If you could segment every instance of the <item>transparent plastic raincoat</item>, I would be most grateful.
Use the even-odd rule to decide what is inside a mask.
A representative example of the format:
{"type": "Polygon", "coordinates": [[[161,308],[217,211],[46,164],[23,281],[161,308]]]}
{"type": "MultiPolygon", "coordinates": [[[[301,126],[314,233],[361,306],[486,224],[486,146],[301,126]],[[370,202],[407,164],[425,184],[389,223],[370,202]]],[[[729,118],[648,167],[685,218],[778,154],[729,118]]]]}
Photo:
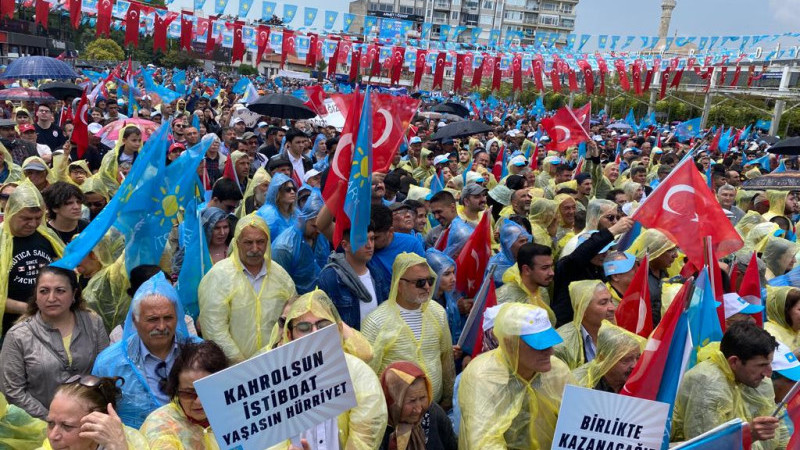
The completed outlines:
{"type": "MultiPolygon", "coordinates": [[[[339,434],[339,449],[368,450],[378,448],[385,432],[388,418],[387,408],[382,388],[376,374],[365,362],[346,352],[345,357],[357,402],[357,406],[339,415],[337,419],[339,434]]],[[[334,322],[342,333],[342,322],[324,291],[317,289],[298,298],[292,305],[286,317],[286,324],[283,330],[284,342],[290,341],[288,325],[292,320],[310,312],[316,317],[334,322]]],[[[275,449],[286,449],[289,445],[288,441],[270,448],[275,449]]]]}
{"type": "Polygon", "coordinates": [[[556,217],[558,221],[558,227],[556,233],[555,240],[557,241],[574,232],[572,226],[567,223],[563,217],[560,209],[562,205],[570,203],[575,203],[577,208],[577,203],[570,194],[559,194],[554,196],[554,200],[557,206],[556,213],[556,217]]]}
{"type": "Polygon", "coordinates": [[[0,144],[0,156],[2,160],[2,165],[0,165],[0,175],[2,175],[4,171],[7,171],[5,180],[0,180],[0,185],[6,183],[17,182],[23,179],[24,177],[21,167],[17,165],[13,162],[13,158],[4,145],[0,144]]]}
{"type": "Polygon", "coordinates": [[[0,448],[19,450],[31,450],[39,447],[46,436],[46,422],[32,417],[21,408],[14,405],[9,405],[4,395],[0,392],[0,448]]]}
{"type": "Polygon", "coordinates": [[[582,231],[570,239],[565,245],[559,257],[563,257],[571,254],[580,243],[579,237],[586,235],[593,231],[598,230],[599,222],[604,215],[617,210],[618,206],[614,201],[602,199],[594,199],[589,202],[587,207],[585,228],[582,231]]]}
{"type": "MultiPolygon", "coordinates": [[[[287,217],[280,212],[277,205],[279,191],[281,186],[288,182],[294,183],[292,179],[282,173],[276,173],[270,182],[266,195],[265,204],[259,208],[256,214],[262,218],[267,224],[271,238],[277,238],[283,230],[290,228],[296,223],[297,217],[297,211],[293,207],[291,215],[287,217]]],[[[295,184],[295,189],[299,188],[295,184]]]]}
{"type": "Polygon", "coordinates": [[[503,276],[503,285],[497,290],[496,295],[498,304],[509,303],[523,303],[536,306],[546,310],[550,319],[551,324],[555,325],[556,321],[555,314],[550,307],[550,300],[547,289],[543,287],[539,288],[536,293],[532,293],[522,282],[518,264],[514,264],[506,270],[503,276]]]}
{"type": "Polygon", "coordinates": [[[523,304],[508,304],[502,306],[494,323],[494,332],[499,344],[499,348],[481,354],[470,363],[461,375],[458,396],[462,416],[459,437],[459,450],[470,450],[533,449],[548,450],[551,446],[563,391],[566,384],[574,384],[574,379],[566,365],[556,357],[551,356],[551,371],[535,374],[531,380],[522,379],[517,373],[519,350],[522,341],[519,337],[523,318],[528,310],[537,307],[523,304]]]}
{"type": "Polygon", "coordinates": [[[736,224],[735,229],[739,232],[740,236],[744,239],[752,229],[755,226],[766,221],[764,219],[758,212],[751,210],[746,213],[736,224]]]}
{"type": "Polygon", "coordinates": [[[147,440],[151,449],[178,450],[218,450],[219,448],[211,428],[204,428],[188,419],[177,400],[174,400],[152,412],[146,419],[141,428],[141,432],[147,440]]]}
{"type": "Polygon", "coordinates": [[[528,218],[531,224],[533,241],[539,244],[553,248],[553,237],[549,234],[548,229],[556,217],[558,204],[553,200],[542,198],[533,198],[531,204],[528,218]]]}
{"type": "Polygon", "coordinates": [[[650,261],[662,255],[673,248],[675,248],[675,244],[663,233],[655,229],[647,229],[642,232],[634,241],[631,246],[626,252],[631,253],[640,261],[646,253],[650,261]]]}
{"type": "Polygon", "coordinates": [[[316,218],[324,204],[319,190],[314,190],[298,214],[296,224],[276,237],[272,244],[272,254],[273,262],[277,263],[288,272],[294,281],[298,294],[303,294],[311,291],[316,287],[319,274],[326,263],[331,251],[331,247],[326,237],[321,232],[316,236],[313,247],[308,244],[304,236],[306,223],[308,220],[316,218]]]}
{"type": "Polygon", "coordinates": [[[255,194],[255,188],[265,183],[268,183],[272,180],[269,174],[263,167],[258,169],[257,169],[247,186],[243,195],[243,198],[239,205],[235,210],[235,214],[239,219],[247,215],[246,208],[247,203],[255,194]]]}
{"type": "Polygon", "coordinates": [[[800,331],[795,331],[787,321],[785,310],[787,298],[790,292],[798,293],[800,289],[786,286],[788,287],[782,287],[768,288],[767,293],[766,309],[768,321],[764,323],[764,329],[779,341],[785,344],[794,351],[800,349],[800,331]]]}
{"type": "Polygon", "coordinates": [[[785,274],[792,265],[794,261],[794,257],[798,249],[797,244],[780,237],[768,236],[763,250],[762,258],[767,268],[766,275],[766,280],[785,274]]]}
{"type": "Polygon", "coordinates": [[[267,344],[271,330],[278,319],[286,302],[296,294],[294,282],[281,266],[272,262],[268,228],[263,219],[255,214],[251,214],[238,221],[232,243],[234,247],[244,227],[252,226],[267,234],[267,244],[264,256],[267,273],[263,280],[259,291],[255,292],[244,271],[243,265],[240,259],[238,249],[234,248],[230,256],[214,265],[201,281],[198,290],[198,299],[200,311],[198,321],[205,337],[219,344],[229,359],[235,364],[250,357],[267,344]]]}
{"type": "Polygon", "coordinates": [[[128,314],[131,299],[127,291],[130,287],[130,282],[126,268],[124,254],[114,260],[112,253],[112,247],[116,244],[107,234],[92,250],[104,267],[89,279],[87,286],[82,292],[83,297],[89,307],[102,318],[106,329],[109,333],[116,327],[123,324],[128,314]]]}
{"type": "Polygon", "coordinates": [[[435,172],[435,168],[427,162],[427,157],[433,152],[427,148],[423,148],[420,152],[419,165],[413,169],[412,173],[412,177],[419,182],[423,180],[428,177],[432,176],[435,172]]]}
{"type": "Polygon", "coordinates": [[[786,191],[766,190],[766,196],[769,202],[770,206],[769,210],[763,214],[764,219],[768,221],[775,217],[781,216],[785,216],[786,199],[789,192],[786,191]]]}
{"type": "MultiPolygon", "coordinates": [[[[698,364],[685,374],[676,398],[672,421],[671,441],[688,440],[737,417],[748,422],[756,417],[771,415],[775,408],[773,384],[769,378],[765,378],[756,389],[736,382],[734,374],[727,360],[720,351],[710,351],[710,358],[698,364]]],[[[774,439],[754,442],[752,448],[765,450],[784,449],[788,443],[789,435],[785,424],[781,423],[774,439]]]]}
{"type": "Polygon", "coordinates": [[[452,258],[456,258],[465,245],[472,233],[475,227],[469,224],[459,217],[457,217],[451,222],[448,233],[446,246],[444,252],[448,256],[452,258]]]}
{"type": "MultiPolygon", "coordinates": [[[[39,208],[43,211],[47,210],[43,198],[36,187],[27,179],[18,184],[17,188],[11,195],[6,204],[4,215],[5,219],[0,228],[0,324],[2,323],[2,319],[8,294],[8,281],[12,264],[14,236],[11,235],[10,224],[12,218],[25,208],[39,208]]],[[[64,245],[54,231],[47,227],[44,216],[36,232],[45,238],[52,246],[59,258],[63,253],[64,245]]],[[[0,325],[0,335],[4,332],[0,325]]],[[[28,299],[14,299],[20,301],[25,301],[28,299]]]]}
{"type": "Polygon", "coordinates": [[[96,359],[92,374],[96,376],[107,377],[120,376],[126,381],[121,388],[123,395],[116,408],[117,412],[125,425],[138,429],[150,413],[162,405],[147,382],[144,366],[144,357],[141,352],[142,342],[133,321],[133,313],[139,303],[145,298],[156,295],[165,297],[174,305],[177,318],[175,332],[175,338],[178,343],[189,341],[194,342],[201,341],[195,336],[191,336],[183,319],[184,311],[176,290],[161,271],[159,272],[139,287],[134,296],[124,324],[122,340],[105,349],[96,359]]]}
{"type": "MultiPolygon", "coordinates": [[[[459,338],[466,320],[466,316],[462,316],[459,311],[456,303],[461,296],[461,294],[454,290],[449,292],[444,292],[444,297],[446,304],[445,310],[453,344],[455,345],[459,338]]],[[[442,274],[451,267],[456,271],[456,265],[454,260],[435,248],[431,248],[426,251],[426,260],[433,271],[438,274],[442,274]]],[[[441,278],[437,276],[436,282],[432,288],[433,295],[437,294],[441,282],[441,278]]]]}
{"type": "Polygon", "coordinates": [[[596,290],[601,289],[607,289],[604,283],[600,280],[583,280],[570,283],[569,288],[570,299],[574,313],[572,322],[561,326],[557,330],[558,334],[562,337],[563,342],[554,347],[554,352],[556,356],[562,360],[573,370],[586,363],[582,333],[581,332],[583,318],[585,313],[595,294],[596,290]]]}
{"type": "Polygon", "coordinates": [[[516,259],[512,253],[511,248],[516,241],[521,237],[525,237],[528,243],[532,241],[532,236],[527,232],[525,228],[517,223],[510,220],[504,220],[500,228],[500,245],[501,251],[490,258],[489,265],[496,264],[496,268],[493,275],[496,286],[501,286],[504,272],[516,263],[516,259]]]}
{"type": "MultiPolygon", "coordinates": [[[[99,169],[97,175],[106,187],[109,193],[113,195],[120,186],[119,177],[119,167],[118,162],[120,153],[123,152],[122,147],[124,145],[123,136],[126,129],[131,128],[139,128],[135,125],[128,125],[120,128],[115,148],[109,151],[104,155],[99,169]]],[[[142,151],[140,147],[137,151],[142,151]]]]}
{"type": "Polygon", "coordinates": [[[379,374],[391,363],[403,360],[412,361],[421,367],[432,382],[434,390],[434,401],[438,403],[443,399],[451,399],[455,375],[454,359],[451,338],[445,310],[437,302],[429,300],[433,294],[432,288],[428,300],[422,304],[422,329],[420,339],[416,338],[413,332],[400,315],[400,310],[396,300],[398,295],[400,278],[413,266],[425,264],[429,271],[431,277],[436,278],[436,274],[430,269],[425,259],[413,253],[402,252],[396,259],[392,267],[393,274],[389,298],[381,304],[362,321],[361,331],[372,345],[374,355],[370,365],[379,374]]]}
{"type": "Polygon", "coordinates": [[[604,320],[598,332],[597,354],[594,360],[579,367],[572,372],[579,385],[586,388],[593,389],[610,370],[623,358],[633,350],[638,350],[641,354],[646,343],[646,339],[604,320]]]}

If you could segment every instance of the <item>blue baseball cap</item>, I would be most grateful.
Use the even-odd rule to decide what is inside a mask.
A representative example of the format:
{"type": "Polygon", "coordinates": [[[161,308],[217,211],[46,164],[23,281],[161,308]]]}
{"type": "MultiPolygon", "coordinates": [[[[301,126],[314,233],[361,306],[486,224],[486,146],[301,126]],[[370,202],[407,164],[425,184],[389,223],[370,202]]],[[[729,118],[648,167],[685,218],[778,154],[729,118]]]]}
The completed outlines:
{"type": "Polygon", "coordinates": [[[625,259],[620,259],[604,262],[603,266],[606,277],[607,276],[626,273],[632,269],[636,262],[636,257],[629,253],[625,252],[620,254],[625,255],[625,259]]]}
{"type": "Polygon", "coordinates": [[[521,340],[531,347],[537,350],[545,350],[563,342],[562,338],[553,328],[547,313],[543,308],[535,308],[526,311],[522,318],[522,325],[520,329],[520,336],[521,340]]]}
{"type": "Polygon", "coordinates": [[[778,347],[774,352],[773,360],[771,364],[773,370],[783,376],[793,381],[800,381],[800,362],[789,347],[778,341],[778,347]]]}

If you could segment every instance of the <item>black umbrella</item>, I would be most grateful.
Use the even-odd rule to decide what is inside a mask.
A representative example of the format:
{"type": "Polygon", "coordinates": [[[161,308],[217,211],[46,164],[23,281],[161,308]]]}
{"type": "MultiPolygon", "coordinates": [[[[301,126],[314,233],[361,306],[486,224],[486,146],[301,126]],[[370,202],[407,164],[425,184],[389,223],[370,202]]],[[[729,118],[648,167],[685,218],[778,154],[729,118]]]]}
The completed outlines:
{"type": "Polygon", "coordinates": [[[779,140],[779,138],[775,136],[769,135],[760,135],[758,139],[759,141],[763,141],[771,145],[776,144],[779,140]]]}
{"type": "Polygon", "coordinates": [[[456,122],[443,127],[436,131],[430,139],[440,141],[446,139],[452,139],[465,137],[488,132],[494,130],[491,126],[483,122],[475,120],[470,120],[468,121],[456,122]]]}
{"type": "Polygon", "coordinates": [[[469,117],[470,113],[469,109],[463,105],[457,103],[451,102],[447,102],[445,103],[436,105],[430,110],[436,112],[453,114],[464,118],[469,117]]]}
{"type": "Polygon", "coordinates": [[[39,88],[39,90],[48,93],[57,99],[65,99],[71,97],[75,98],[81,96],[83,92],[83,88],[73,83],[61,82],[51,82],[43,84],[39,88]]]}
{"type": "Polygon", "coordinates": [[[273,93],[260,97],[255,101],[247,106],[248,109],[256,113],[272,117],[287,119],[309,119],[317,116],[317,113],[309,108],[299,99],[293,96],[282,94],[273,93]]]}
{"type": "Polygon", "coordinates": [[[782,140],[776,143],[769,148],[768,152],[776,154],[785,155],[800,155],[800,136],[796,136],[782,140]]]}
{"type": "Polygon", "coordinates": [[[742,183],[742,188],[746,190],[763,190],[794,191],[800,191],[800,172],[796,171],[789,171],[781,173],[770,173],[742,183]]]}

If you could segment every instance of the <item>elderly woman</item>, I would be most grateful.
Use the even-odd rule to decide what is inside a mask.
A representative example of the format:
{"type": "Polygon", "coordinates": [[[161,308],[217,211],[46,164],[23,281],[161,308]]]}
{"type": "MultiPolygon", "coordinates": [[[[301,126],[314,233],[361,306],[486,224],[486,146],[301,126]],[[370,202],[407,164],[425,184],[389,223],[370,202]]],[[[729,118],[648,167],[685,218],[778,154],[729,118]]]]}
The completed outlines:
{"type": "Polygon", "coordinates": [[[201,221],[211,257],[212,263],[215,264],[227,257],[228,249],[232,236],[230,226],[230,222],[227,220],[228,214],[216,207],[207,207],[201,214],[201,221]]]}
{"type": "Polygon", "coordinates": [[[27,313],[7,332],[0,356],[0,373],[5,394],[9,402],[22,408],[34,417],[43,418],[47,415],[47,409],[60,382],[76,374],[88,374],[98,354],[109,345],[109,339],[100,317],[84,307],[77,278],[74,272],[56,267],[48,266],[41,269],[36,281],[34,298],[29,302],[27,313]]]}
{"type": "Polygon", "coordinates": [[[768,292],[766,305],[768,322],[764,323],[764,329],[767,331],[779,341],[787,345],[795,354],[800,356],[800,289],[792,287],[778,287],[774,288],[769,288],[768,292]]]}
{"type": "Polygon", "coordinates": [[[273,177],[270,183],[266,194],[265,203],[256,213],[267,223],[269,230],[271,239],[275,240],[282,231],[293,226],[297,220],[296,202],[297,190],[298,188],[293,180],[282,173],[276,172],[273,177]]]}
{"type": "Polygon", "coordinates": [[[110,378],[87,375],[75,375],[59,386],[52,401],[46,418],[47,424],[47,437],[41,448],[45,450],[60,449],[89,449],[93,448],[108,450],[148,449],[147,442],[138,430],[124,426],[115,410],[118,401],[122,395],[119,384],[123,381],[116,377],[110,378]]]}
{"type": "Polygon", "coordinates": [[[432,401],[432,386],[424,371],[413,362],[401,361],[389,365],[381,375],[381,382],[389,413],[388,427],[379,448],[383,450],[444,450],[449,449],[454,450],[458,449],[458,442],[451,423],[445,411],[436,403],[432,401]]]}
{"type": "Polygon", "coordinates": [[[597,337],[597,351],[596,358],[572,371],[580,386],[591,389],[595,389],[608,392],[619,393],[630,375],[644,348],[647,339],[641,337],[613,324],[603,319],[597,337]]]}
{"type": "Polygon", "coordinates": [[[198,380],[227,368],[229,363],[222,349],[210,340],[198,343],[188,343],[182,346],[178,356],[168,376],[165,387],[165,391],[172,401],[152,412],[146,419],[141,428],[151,448],[164,449],[218,449],[215,439],[202,404],[195,390],[193,383],[198,380]]]}
{"type": "Polygon", "coordinates": [[[558,204],[553,200],[538,197],[532,199],[528,218],[531,224],[533,241],[539,244],[552,248],[553,246],[553,239],[556,235],[558,224],[556,215],[557,215],[558,204]]]}
{"type": "Polygon", "coordinates": [[[598,349],[598,335],[601,324],[605,319],[615,324],[615,316],[616,306],[612,300],[611,295],[604,283],[599,280],[585,280],[573,282],[569,285],[569,292],[574,314],[572,322],[564,325],[556,330],[564,342],[554,347],[554,354],[567,364],[571,369],[575,369],[587,362],[591,362],[596,357],[598,349]]]}

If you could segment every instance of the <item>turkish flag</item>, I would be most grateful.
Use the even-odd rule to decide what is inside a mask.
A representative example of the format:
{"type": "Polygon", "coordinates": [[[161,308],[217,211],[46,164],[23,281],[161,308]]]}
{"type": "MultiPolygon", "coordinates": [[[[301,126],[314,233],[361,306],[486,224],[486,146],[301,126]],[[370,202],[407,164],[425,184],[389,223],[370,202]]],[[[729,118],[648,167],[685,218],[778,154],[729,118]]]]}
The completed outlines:
{"type": "Polygon", "coordinates": [[[503,57],[502,53],[498,53],[495,57],[493,63],[493,71],[492,86],[492,90],[495,91],[500,89],[501,83],[502,73],[500,68],[501,62],[502,57],[503,57]]]}
{"type": "Polygon", "coordinates": [[[577,92],[578,90],[577,78],[577,74],[575,70],[570,66],[568,66],[568,77],[569,91],[572,92],[577,92]]]}
{"type": "Polygon", "coordinates": [[[724,127],[720,126],[722,127],[718,128],[709,145],[709,150],[712,151],[718,151],[719,149],[719,143],[721,138],[722,128],[724,127]]]}
{"type": "Polygon", "coordinates": [[[415,71],[413,84],[413,88],[416,89],[420,86],[421,78],[425,71],[425,67],[426,59],[427,52],[423,50],[418,50],[416,56],[415,67],[415,71]]]}
{"type": "Polygon", "coordinates": [[[360,48],[353,51],[353,54],[351,58],[351,62],[349,76],[349,80],[351,83],[356,81],[360,70],[361,56],[361,52],[360,48]]]}
{"type": "Polygon", "coordinates": [[[126,28],[125,32],[124,45],[127,46],[132,43],[134,46],[138,45],[139,35],[140,13],[140,8],[139,3],[131,2],[126,15],[126,28]]]}
{"type": "Polygon", "coordinates": [[[620,85],[625,92],[628,92],[630,89],[630,83],[628,77],[627,70],[625,65],[625,61],[621,59],[614,60],[614,65],[618,75],[619,79],[620,85]]]}
{"type": "Polygon", "coordinates": [[[193,27],[193,23],[190,16],[185,13],[181,13],[181,23],[180,46],[180,50],[185,50],[190,53],[192,49],[193,27]]]}
{"type": "MultiPolygon", "coordinates": [[[[13,19],[14,12],[15,8],[15,0],[0,0],[0,19],[6,17],[13,19]]],[[[76,16],[72,14],[73,8],[70,3],[70,14],[72,23],[74,28],[77,28],[74,21],[76,16]]],[[[77,21],[79,25],[80,19],[80,3],[78,3],[78,8],[77,21]]]]}
{"type": "Polygon", "coordinates": [[[553,116],[542,119],[541,123],[551,140],[548,148],[553,150],[564,151],[569,147],[588,140],[589,138],[581,120],[569,107],[563,107],[556,112],[553,116]]]}
{"type": "Polygon", "coordinates": [[[605,95],[606,91],[605,90],[605,78],[609,71],[608,69],[607,62],[599,56],[595,59],[597,59],[600,77],[600,87],[599,91],[600,95],[605,95]]]}
{"type": "Polygon", "coordinates": [[[644,92],[649,91],[650,87],[653,77],[654,71],[656,69],[648,69],[646,73],[644,86],[643,90],[646,91],[644,92]]]}
{"type": "Polygon", "coordinates": [[[577,64],[580,68],[584,78],[585,92],[586,90],[587,95],[592,95],[594,92],[594,73],[590,65],[587,60],[583,59],[584,60],[579,60],[577,64]]]}
{"type": "Polygon", "coordinates": [[[381,70],[379,54],[381,45],[370,45],[368,49],[368,58],[370,66],[370,77],[379,76],[381,70]]]}
{"type": "Polygon", "coordinates": [[[334,76],[336,72],[336,68],[338,63],[338,56],[340,48],[341,42],[337,42],[335,49],[333,54],[329,60],[327,70],[327,75],[329,78],[334,76]]]}
{"type": "Polygon", "coordinates": [[[730,222],[691,159],[686,159],[676,167],[668,177],[662,181],[633,214],[632,218],[647,228],[655,228],[665,233],[670,240],[677,244],[695,267],[702,267],[704,263],[702,237],[712,236],[712,246],[716,256],[722,258],[741,248],[743,244],[741,237],[730,222]]]}
{"type": "Polygon", "coordinates": [[[456,287],[458,291],[463,293],[468,298],[474,298],[480,288],[491,253],[491,238],[490,213],[485,211],[481,219],[456,259],[456,287]]]}
{"type": "Polygon", "coordinates": [[[445,66],[446,58],[446,52],[439,52],[439,53],[436,59],[434,76],[433,80],[432,89],[442,88],[443,78],[445,66]]]}
{"type": "Polygon", "coordinates": [[[502,179],[503,166],[505,165],[505,146],[501,145],[493,167],[492,169],[492,173],[497,180],[502,179]]]}
{"type": "Polygon", "coordinates": [[[306,65],[312,68],[312,69],[316,67],[317,55],[317,48],[318,34],[311,33],[308,35],[310,39],[309,50],[306,56],[306,65]]]}
{"type": "Polygon", "coordinates": [[[340,46],[338,54],[338,64],[347,64],[348,55],[350,55],[352,48],[352,41],[348,39],[342,39],[340,42],[340,46]]]}
{"type": "Polygon", "coordinates": [[[483,69],[484,69],[487,59],[484,53],[480,66],[473,71],[473,77],[471,83],[471,87],[480,87],[483,69]]]}
{"type": "Polygon", "coordinates": [[[541,57],[538,57],[532,61],[533,69],[534,80],[537,91],[543,92],[545,88],[543,80],[543,75],[544,65],[543,61],[541,57]]]}
{"type": "Polygon", "coordinates": [[[88,114],[89,104],[87,97],[86,91],[85,89],[78,104],[75,116],[73,133],[71,139],[76,145],[78,158],[82,159],[85,152],[89,145],[88,128],[87,118],[88,114]]]}
{"type": "Polygon", "coordinates": [[[519,54],[515,54],[512,61],[513,83],[513,90],[518,91],[522,91],[522,56],[519,54]]]}
{"type": "MultiPolygon", "coordinates": [[[[111,0],[99,0],[97,4],[97,9],[96,36],[103,36],[110,37],[110,27],[112,16],[113,5],[111,0]]],[[[158,14],[153,14],[157,17],[158,17],[158,14]]]]}
{"type": "Polygon", "coordinates": [[[281,60],[281,68],[283,67],[288,56],[295,54],[295,38],[294,31],[293,31],[284,28],[283,33],[282,45],[281,60]]]}
{"type": "Polygon", "coordinates": [[[800,433],[797,429],[797,424],[800,423],[800,391],[797,391],[788,401],[786,405],[787,413],[795,428],[791,438],[786,448],[789,450],[796,450],[800,449],[800,433]]]}
{"type": "MultiPolygon", "coordinates": [[[[48,22],[50,7],[50,3],[46,1],[42,0],[36,0],[35,17],[35,23],[40,24],[46,29],[48,29],[48,22]]],[[[99,7],[99,2],[98,4],[98,20],[97,24],[98,34],[99,35],[100,24],[99,7]]],[[[103,0],[108,2],[110,0],[103,0]]],[[[106,34],[108,33],[106,30],[106,34]]]]}
{"type": "Polygon", "coordinates": [[[303,103],[318,114],[316,115],[323,116],[327,115],[327,109],[324,103],[325,95],[323,87],[319,83],[311,86],[307,86],[303,88],[309,100],[303,103]]]}
{"type": "Polygon", "coordinates": [[[216,18],[212,16],[208,20],[208,27],[206,43],[204,51],[205,55],[210,55],[213,51],[216,45],[216,38],[218,37],[213,34],[213,29],[216,18]]]}
{"type": "Polygon", "coordinates": [[[741,68],[738,64],[735,69],[734,75],[732,81],[730,85],[730,87],[736,87],[738,83],[740,77],[741,69],[741,68]]]}
{"type": "Polygon", "coordinates": [[[667,87],[669,83],[670,77],[670,69],[668,66],[663,73],[663,75],[661,81],[660,94],[659,99],[663,99],[665,96],[667,87]]]}
{"type": "Polygon", "coordinates": [[[156,13],[154,15],[153,52],[159,50],[166,54],[167,48],[167,31],[169,23],[169,13],[162,17],[160,14],[156,13]]]}
{"type": "Polygon", "coordinates": [[[590,128],[591,108],[591,102],[589,102],[581,107],[573,110],[574,115],[576,118],[578,123],[580,123],[587,132],[590,128]]]}
{"type": "Polygon", "coordinates": [[[233,41],[232,52],[232,62],[242,61],[245,51],[245,45],[243,41],[243,22],[238,22],[238,21],[234,23],[233,41]]]}
{"type": "MultiPolygon", "coordinates": [[[[256,33],[257,57],[255,64],[258,65],[262,61],[264,53],[266,52],[269,42],[270,28],[266,26],[258,25],[256,33]]],[[[313,53],[310,50],[309,54],[313,53]]]]}
{"type": "Polygon", "coordinates": [[[752,65],[748,67],[748,73],[747,88],[751,87],[752,83],[755,78],[754,76],[755,66],[752,65]]]}
{"type": "Polygon", "coordinates": [[[404,47],[394,47],[392,55],[392,63],[391,78],[390,80],[391,84],[395,85],[399,83],[403,65],[404,63],[404,59],[405,51],[404,47]]]}
{"type": "Polygon", "coordinates": [[[642,95],[643,92],[642,87],[641,71],[642,69],[641,64],[642,64],[640,60],[636,60],[633,64],[632,75],[635,95],[642,95]]]}
{"type": "Polygon", "coordinates": [[[453,83],[453,90],[457,93],[461,90],[462,86],[465,64],[465,60],[466,54],[456,54],[456,64],[453,83]]]}
{"type": "MultiPolygon", "coordinates": [[[[82,4],[81,0],[69,0],[69,8],[70,22],[73,28],[77,29],[81,21],[81,10],[82,4]]],[[[12,19],[13,17],[15,2],[14,0],[2,0],[0,3],[0,17],[7,16],[12,19]],[[8,9],[10,4],[10,10],[8,9]]]]}
{"type": "Polygon", "coordinates": [[[670,87],[677,88],[679,85],[681,81],[684,70],[685,69],[681,69],[677,71],[670,84],[670,87]]]}
{"type": "Polygon", "coordinates": [[[718,80],[718,85],[720,86],[724,86],[726,81],[727,67],[728,66],[724,66],[720,67],[720,72],[718,80]]]}
{"type": "Polygon", "coordinates": [[[647,254],[645,256],[636,272],[628,288],[623,295],[615,313],[615,317],[617,325],[629,331],[645,338],[649,336],[652,331],[653,327],[652,307],[650,297],[648,279],[649,266],[647,254]]]}

